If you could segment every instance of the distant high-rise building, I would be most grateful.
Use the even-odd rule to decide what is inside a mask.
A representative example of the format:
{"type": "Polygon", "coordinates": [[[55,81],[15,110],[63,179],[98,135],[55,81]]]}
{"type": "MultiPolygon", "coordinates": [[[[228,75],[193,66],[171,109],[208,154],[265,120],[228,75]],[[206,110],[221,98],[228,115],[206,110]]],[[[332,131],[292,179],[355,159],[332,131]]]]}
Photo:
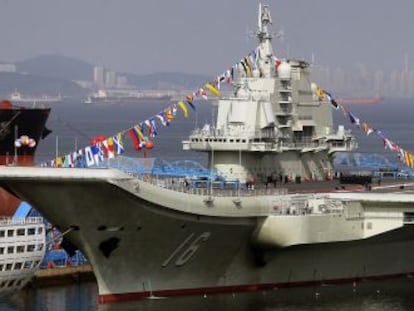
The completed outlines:
{"type": "Polygon", "coordinates": [[[108,88],[112,88],[116,86],[116,73],[113,71],[107,71],[105,74],[105,86],[108,88]]]}
{"type": "Polygon", "coordinates": [[[385,75],[383,71],[381,70],[377,70],[374,74],[374,76],[373,89],[376,95],[383,95],[385,94],[387,90],[386,91],[385,75]]]}
{"type": "Polygon", "coordinates": [[[408,94],[411,98],[414,94],[414,70],[410,70],[409,72],[408,79],[408,94]]]}
{"type": "Polygon", "coordinates": [[[116,87],[119,88],[126,88],[127,86],[127,82],[128,84],[127,78],[124,76],[118,76],[116,79],[116,87]]]}
{"type": "Polygon", "coordinates": [[[0,63],[0,72],[8,72],[12,73],[16,72],[16,66],[14,64],[0,63]]]}
{"type": "Polygon", "coordinates": [[[94,74],[93,80],[95,84],[99,87],[103,87],[104,85],[104,68],[100,66],[96,66],[95,65],[93,74],[94,74]]]}

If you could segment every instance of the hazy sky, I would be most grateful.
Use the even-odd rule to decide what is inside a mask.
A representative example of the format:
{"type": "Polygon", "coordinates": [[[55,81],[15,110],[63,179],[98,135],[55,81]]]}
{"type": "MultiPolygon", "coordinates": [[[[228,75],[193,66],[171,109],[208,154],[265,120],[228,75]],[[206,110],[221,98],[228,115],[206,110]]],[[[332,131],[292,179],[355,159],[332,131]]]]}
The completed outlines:
{"type": "MultiPolygon", "coordinates": [[[[257,1],[251,0],[58,0],[0,0],[0,61],[19,61],[39,55],[57,53],[105,66],[114,70],[141,74],[165,71],[175,71],[216,75],[222,72],[256,47],[256,40],[246,34],[256,29],[257,11],[257,1]]],[[[358,62],[366,64],[371,68],[403,67],[405,53],[410,63],[414,63],[414,1],[410,0],[269,0],[262,2],[270,5],[274,31],[283,30],[284,34],[283,40],[274,41],[275,55],[282,57],[288,56],[310,60],[313,51],[319,64],[349,66],[358,62]]]]}

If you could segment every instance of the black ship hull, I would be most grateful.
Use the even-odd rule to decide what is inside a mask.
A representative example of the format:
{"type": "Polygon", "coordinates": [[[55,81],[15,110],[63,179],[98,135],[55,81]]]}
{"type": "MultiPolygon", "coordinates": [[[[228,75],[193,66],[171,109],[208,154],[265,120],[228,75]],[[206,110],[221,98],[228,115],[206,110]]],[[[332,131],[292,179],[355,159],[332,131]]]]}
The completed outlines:
{"type": "MultiPolygon", "coordinates": [[[[34,164],[34,157],[39,140],[47,136],[51,132],[45,126],[50,113],[51,108],[25,108],[17,106],[13,106],[7,101],[0,102],[0,165],[13,165],[28,166],[34,164]],[[22,143],[20,147],[15,147],[15,141],[23,135],[27,136],[30,139],[34,140],[35,144],[26,145],[22,143]]],[[[4,217],[11,217],[14,213],[16,209],[21,202],[19,198],[0,187],[0,215],[4,217]]]]}
{"type": "Polygon", "coordinates": [[[10,164],[19,165],[32,165],[34,162],[34,155],[40,139],[45,137],[50,132],[45,126],[50,113],[50,108],[27,108],[13,107],[11,108],[0,108],[0,165],[10,164]],[[17,148],[14,141],[24,135],[35,141],[35,144],[30,146],[23,144],[17,148]]]}

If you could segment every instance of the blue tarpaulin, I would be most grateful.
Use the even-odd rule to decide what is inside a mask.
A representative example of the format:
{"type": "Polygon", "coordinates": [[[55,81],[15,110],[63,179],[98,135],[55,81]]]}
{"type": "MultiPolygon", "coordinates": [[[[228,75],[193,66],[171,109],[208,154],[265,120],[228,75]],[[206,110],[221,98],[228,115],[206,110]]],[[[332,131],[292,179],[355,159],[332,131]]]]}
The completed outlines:
{"type": "Polygon", "coordinates": [[[32,208],[27,202],[24,201],[23,200],[17,209],[14,215],[13,214],[13,219],[19,219],[28,217],[30,212],[32,208]]]}

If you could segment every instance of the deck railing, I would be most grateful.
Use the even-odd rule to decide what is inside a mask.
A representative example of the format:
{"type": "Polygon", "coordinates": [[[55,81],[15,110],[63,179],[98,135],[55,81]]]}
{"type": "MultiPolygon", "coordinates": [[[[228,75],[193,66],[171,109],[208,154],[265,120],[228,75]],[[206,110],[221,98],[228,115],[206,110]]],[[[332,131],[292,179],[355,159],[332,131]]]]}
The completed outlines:
{"type": "Polygon", "coordinates": [[[3,226],[10,225],[14,225],[33,224],[42,224],[43,222],[43,218],[41,217],[37,217],[19,218],[15,219],[4,217],[2,218],[0,218],[0,226],[3,225],[3,226]]]}

